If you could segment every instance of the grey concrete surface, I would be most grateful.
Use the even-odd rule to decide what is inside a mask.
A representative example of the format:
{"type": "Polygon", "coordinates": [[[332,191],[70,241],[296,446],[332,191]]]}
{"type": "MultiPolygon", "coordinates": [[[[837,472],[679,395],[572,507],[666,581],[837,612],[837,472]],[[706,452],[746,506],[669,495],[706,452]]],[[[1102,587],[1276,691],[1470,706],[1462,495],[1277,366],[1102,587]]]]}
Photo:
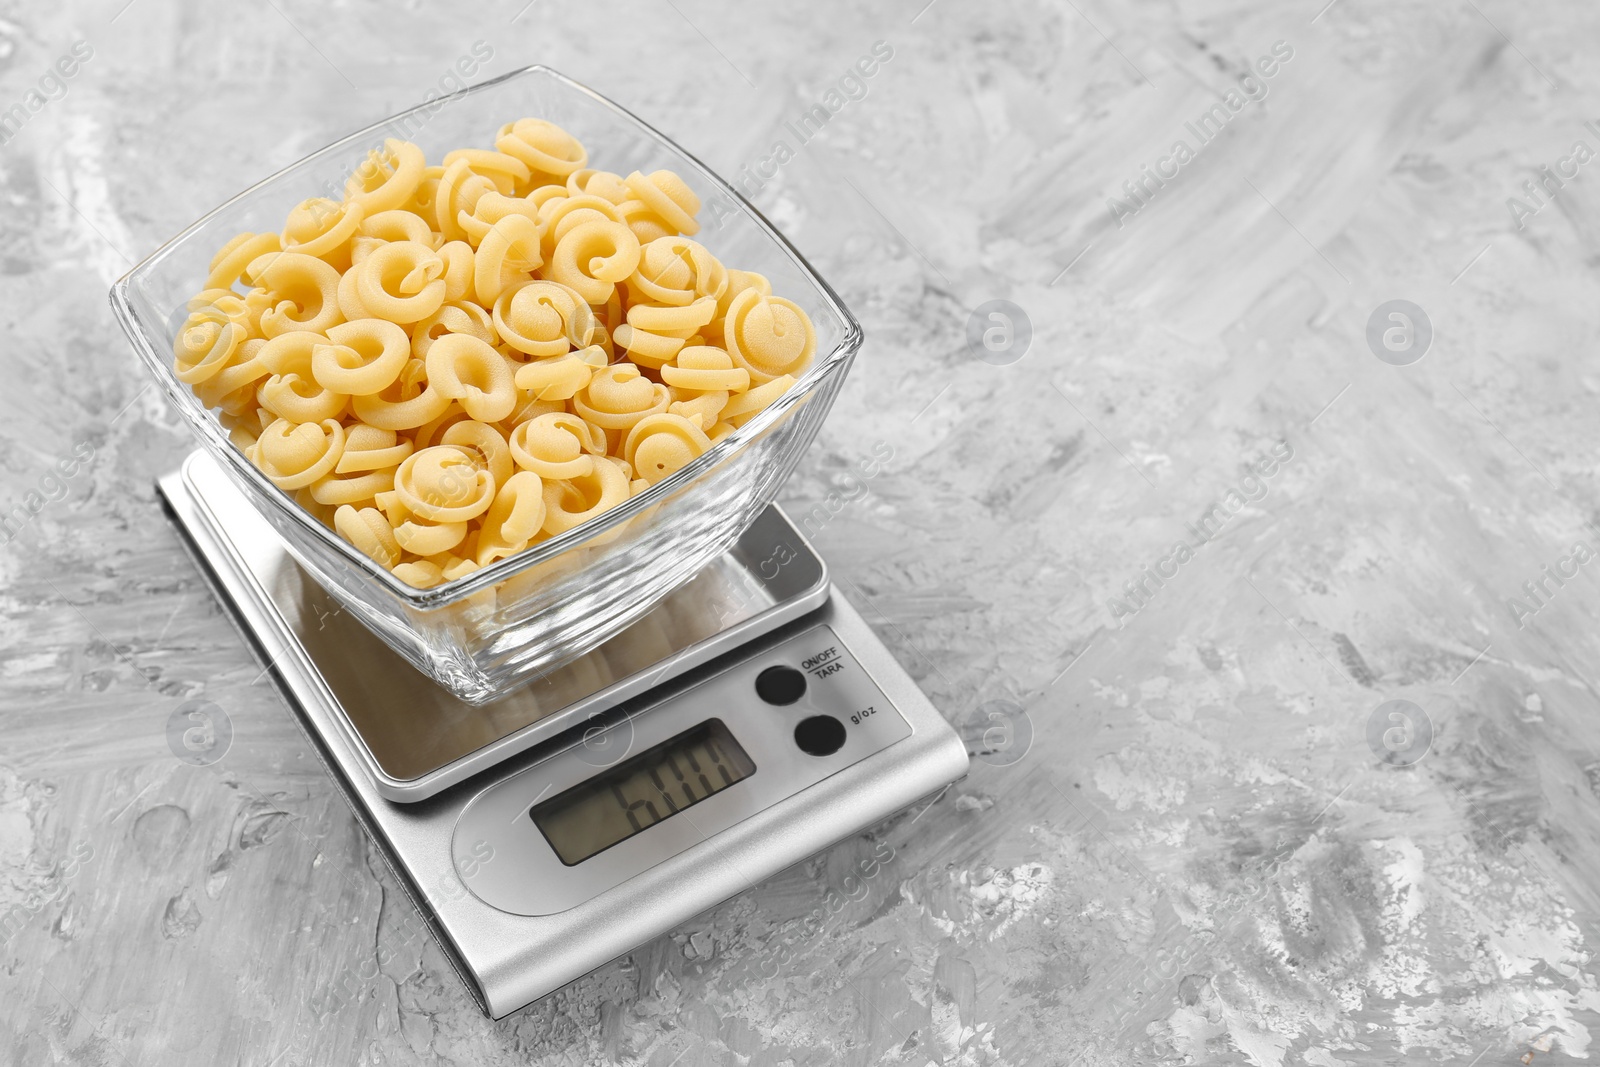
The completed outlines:
{"type": "Polygon", "coordinates": [[[1251,1064],[1586,1063],[1600,1008],[1600,746],[1596,320],[1600,222],[1597,12],[1583,3],[1141,0],[748,5],[702,1],[424,5],[0,0],[0,110],[26,119],[0,143],[0,511],[16,517],[0,553],[0,1059],[17,1064],[1251,1064]],[[341,134],[420,101],[479,40],[494,52],[474,80],[542,61],[623,102],[747,188],[857,311],[869,341],[829,424],[783,495],[879,634],[983,755],[945,796],[772,880],[502,1023],[483,1019],[404,900],[161,514],[151,483],[191,447],[112,322],[104,294],[113,280],[208,208],[341,134]],[[234,736],[222,761],[195,768],[168,751],[168,716],[189,698],[224,709],[234,736]],[[879,40],[894,52],[806,144],[784,124],[824,100],[879,40]],[[966,341],[975,310],[1010,300],[1032,324],[1029,344],[991,353],[966,341]],[[882,443],[894,456],[874,478],[851,477],[882,443]],[[864,881],[850,872],[887,847],[893,856],[864,881]]]}

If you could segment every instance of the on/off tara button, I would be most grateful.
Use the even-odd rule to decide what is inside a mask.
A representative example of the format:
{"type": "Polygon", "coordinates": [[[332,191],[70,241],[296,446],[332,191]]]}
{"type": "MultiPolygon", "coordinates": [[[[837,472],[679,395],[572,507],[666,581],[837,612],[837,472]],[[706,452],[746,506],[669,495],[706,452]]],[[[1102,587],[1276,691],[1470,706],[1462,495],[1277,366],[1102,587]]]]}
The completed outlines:
{"type": "Polygon", "coordinates": [[[780,706],[792,705],[806,693],[807,682],[804,674],[795,668],[783,665],[776,665],[763,670],[757,677],[755,686],[758,696],[767,703],[780,706]]]}

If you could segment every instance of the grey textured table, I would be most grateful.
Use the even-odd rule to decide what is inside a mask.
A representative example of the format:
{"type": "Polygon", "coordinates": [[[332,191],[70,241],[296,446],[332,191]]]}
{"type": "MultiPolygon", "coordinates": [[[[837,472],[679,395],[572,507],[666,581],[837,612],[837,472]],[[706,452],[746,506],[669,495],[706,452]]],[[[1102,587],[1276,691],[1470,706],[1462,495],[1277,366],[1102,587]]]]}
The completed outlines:
{"type": "Polygon", "coordinates": [[[220,5],[142,0],[28,6],[0,4],[0,193],[4,390],[0,394],[0,596],[0,1062],[100,1064],[1300,1064],[1586,1062],[1600,1009],[1600,696],[1596,689],[1596,259],[1600,240],[1594,6],[1498,0],[959,4],[747,6],[696,0],[605,7],[515,0],[446,12],[369,3],[220,5]],[[418,101],[481,41],[493,54],[468,81],[543,61],[626,103],[746,188],[838,287],[870,340],[821,438],[783,494],[866,617],[984,757],[942,798],[806,863],[500,1024],[483,1020],[406,903],[163,518],[151,485],[190,445],[109,319],[108,284],[202,211],[331,139],[418,101]],[[220,763],[190,767],[168,751],[166,722],[190,698],[224,709],[234,738],[220,763]],[[1031,320],[1031,341],[978,358],[965,335],[977,307],[1012,300],[1031,320]],[[833,90],[842,105],[805,145],[786,127],[833,90]],[[868,80],[843,81],[879,40],[893,53],[868,80]],[[1422,309],[1407,322],[1372,313],[1394,299],[1422,309]],[[893,458],[866,479],[875,447],[893,458]]]}

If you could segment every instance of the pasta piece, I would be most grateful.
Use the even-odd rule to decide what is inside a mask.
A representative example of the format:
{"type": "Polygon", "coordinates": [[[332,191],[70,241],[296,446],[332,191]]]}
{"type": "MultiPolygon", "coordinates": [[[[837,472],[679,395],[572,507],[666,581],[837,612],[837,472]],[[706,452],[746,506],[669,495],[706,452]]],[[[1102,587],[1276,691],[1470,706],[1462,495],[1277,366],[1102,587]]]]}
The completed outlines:
{"type": "Polygon", "coordinates": [[[300,490],[332,471],[342,453],[345,438],[343,426],[332,418],[319,423],[296,423],[280,418],[265,429],[259,437],[256,450],[261,471],[282,490],[300,490]]]}
{"type": "Polygon", "coordinates": [[[513,374],[508,361],[491,346],[469,335],[449,334],[437,341],[429,348],[425,364],[430,389],[437,389],[440,395],[459,401],[469,416],[483,422],[494,422],[510,414],[516,402],[513,374]]]}
{"type": "Polygon", "coordinates": [[[478,568],[476,561],[469,558],[449,558],[441,566],[441,573],[446,580],[453,580],[475,572],[478,568]]]}
{"type": "Polygon", "coordinates": [[[429,220],[436,218],[435,207],[437,191],[445,168],[440,165],[429,165],[424,168],[422,176],[415,192],[401,207],[429,220]]]}
{"type": "Polygon", "coordinates": [[[450,400],[441,415],[414,429],[410,435],[416,449],[427,448],[440,443],[443,433],[457,423],[471,420],[458,401],[450,400]]]}
{"type": "Polygon", "coordinates": [[[476,248],[495,223],[513,214],[524,216],[535,223],[539,224],[539,206],[528,199],[507,196],[495,191],[483,192],[473,205],[470,213],[463,211],[457,213],[456,221],[464,232],[469,249],[476,248]]]}
{"type": "Polygon", "coordinates": [[[439,566],[429,560],[418,560],[398,564],[393,567],[393,573],[404,582],[418,589],[429,589],[444,583],[445,579],[439,566]]]}
{"type": "Polygon", "coordinates": [[[395,470],[387,469],[344,476],[335,473],[327,475],[311,484],[307,490],[313,499],[321,504],[336,506],[362,505],[371,502],[378,493],[390,491],[393,487],[395,470]]]}
{"type": "Polygon", "coordinates": [[[544,235],[543,249],[547,259],[551,256],[558,241],[577,226],[592,221],[625,224],[625,220],[617,205],[602,197],[584,194],[579,196],[557,197],[545,202],[539,209],[538,216],[544,235]]]}
{"type": "Polygon", "coordinates": [[[400,546],[412,554],[424,556],[434,556],[456,547],[466,539],[470,528],[467,522],[456,522],[434,523],[413,516],[394,527],[394,534],[400,546]]]}
{"type": "Polygon", "coordinates": [[[474,248],[465,241],[447,241],[438,248],[439,255],[445,266],[443,277],[446,285],[445,300],[447,304],[467,300],[473,296],[474,248]]]}
{"type": "Polygon", "coordinates": [[[357,228],[357,235],[352,239],[351,255],[352,263],[359,264],[373,251],[389,242],[410,241],[434,248],[435,235],[425,220],[410,211],[395,209],[366,216],[357,228]]]}
{"type": "Polygon", "coordinates": [[[627,322],[616,329],[616,341],[623,346],[634,363],[656,369],[676,357],[682,346],[709,322],[715,310],[715,299],[705,296],[688,305],[662,307],[638,303],[627,310],[627,322]]]}
{"type": "Polygon", "coordinates": [[[237,346],[221,370],[207,377],[203,382],[193,385],[196,395],[209,406],[219,406],[237,415],[243,414],[246,408],[255,406],[255,386],[271,372],[258,358],[259,351],[267,342],[260,338],[252,338],[237,346]]]}
{"type": "Polygon", "coordinates": [[[673,388],[698,392],[742,392],[749,388],[752,379],[746,369],[734,366],[731,356],[724,349],[708,346],[695,346],[682,349],[673,363],[661,367],[661,380],[673,388]]]}
{"type": "Polygon", "coordinates": [[[672,306],[688,305],[702,296],[720,300],[714,318],[726,313],[720,302],[730,283],[730,272],[700,244],[684,237],[667,236],[650,241],[642,247],[639,267],[628,280],[628,286],[636,299],[672,306]]]}
{"type": "Polygon", "coordinates": [[[246,232],[239,234],[224,245],[213,258],[204,287],[209,290],[227,290],[239,279],[249,265],[260,257],[278,252],[282,248],[278,234],[268,233],[255,234],[246,232]]]}
{"type": "Polygon", "coordinates": [[[401,500],[397,492],[391,491],[375,494],[374,503],[377,508],[382,511],[393,527],[399,525],[411,516],[401,500]]]}
{"type": "Polygon", "coordinates": [[[724,318],[734,298],[747,289],[753,289],[763,296],[771,296],[772,290],[770,281],[759,273],[730,269],[727,272],[727,284],[719,299],[716,319],[724,318]]]}
{"type": "Polygon", "coordinates": [[[553,537],[575,528],[632,496],[629,480],[617,465],[604,459],[593,463],[590,472],[569,480],[545,483],[543,490],[546,512],[543,529],[553,537]]]}
{"type": "Polygon", "coordinates": [[[647,176],[636,171],[627,177],[627,187],[637,197],[663,222],[681,234],[691,237],[699,232],[699,222],[694,221],[694,216],[699,210],[699,199],[685,181],[670,171],[655,171],[647,176]]]}
{"type": "Polygon", "coordinates": [[[721,412],[720,418],[734,427],[741,426],[788,390],[794,383],[794,379],[787,374],[731,398],[721,412]]]}
{"type": "Polygon", "coordinates": [[[626,224],[642,245],[661,239],[678,235],[678,231],[655,214],[643,200],[629,200],[618,206],[618,210],[623,215],[626,224]]]}
{"type": "Polygon", "coordinates": [[[629,199],[632,194],[625,181],[619,175],[609,172],[590,169],[581,169],[573,172],[567,176],[566,185],[567,195],[574,197],[585,195],[599,196],[615,204],[620,205],[629,199]]]}
{"type": "Polygon", "coordinates": [[[339,272],[330,264],[303,253],[283,252],[266,254],[255,259],[245,269],[244,278],[268,290],[274,305],[261,313],[261,331],[268,339],[290,331],[305,330],[321,333],[345,319],[338,302],[339,272]]]}
{"type": "Polygon", "coordinates": [[[571,399],[574,410],[587,422],[607,430],[629,430],[645,416],[664,411],[670,400],[666,387],[641,376],[638,367],[625,363],[611,365],[595,373],[588,386],[571,399]]]}
{"type": "Polygon", "coordinates": [[[337,299],[340,311],[344,319],[350,321],[375,317],[373,313],[363,304],[357,291],[360,274],[356,269],[348,269],[341,276],[337,290],[337,299]]]}
{"type": "Polygon", "coordinates": [[[750,372],[752,382],[760,385],[779,377],[798,374],[808,365],[814,353],[816,342],[815,332],[808,318],[798,306],[783,298],[764,296],[752,289],[740,293],[730,304],[723,331],[726,349],[736,364],[750,372]]]}
{"type": "Polygon", "coordinates": [[[413,358],[395,382],[376,395],[352,397],[351,406],[356,416],[364,422],[377,428],[398,431],[419,427],[443,415],[451,403],[451,398],[442,394],[427,379],[425,361],[413,358]]]}
{"type": "Polygon", "coordinates": [[[348,201],[337,202],[324,198],[313,198],[304,201],[289,213],[281,238],[283,250],[329,259],[346,246],[355,234],[362,221],[364,213],[360,204],[348,201]]]}
{"type": "Polygon", "coordinates": [[[647,176],[635,171],[626,178],[626,184],[638,199],[646,204],[655,215],[679,234],[694,235],[700,227],[694,217],[700,208],[700,199],[678,175],[670,171],[658,170],[647,176]]]}
{"type": "Polygon", "coordinates": [[[500,192],[491,179],[473,173],[467,160],[459,159],[444,169],[435,191],[433,208],[436,227],[446,241],[467,240],[468,233],[459,220],[462,215],[473,215],[478,199],[486,194],[500,192]]]}
{"type": "Polygon", "coordinates": [[[396,431],[380,429],[361,422],[347,429],[345,448],[334,470],[338,475],[387,470],[397,467],[412,451],[413,443],[400,439],[396,431]]]}
{"type": "Polygon", "coordinates": [[[495,485],[503,489],[514,472],[514,461],[506,439],[492,424],[465,419],[450,426],[440,436],[440,443],[462,449],[492,475],[495,485]]]}
{"type": "Polygon", "coordinates": [[[595,457],[606,455],[606,439],[597,429],[576,416],[565,412],[543,414],[519,426],[510,436],[509,447],[517,466],[550,481],[569,480],[588,474],[593,468],[595,457]]]}
{"type": "Polygon", "coordinates": [[[539,476],[530,471],[522,470],[512,475],[497,493],[495,500],[484,517],[475,546],[474,561],[481,567],[521,551],[543,529],[547,507],[543,493],[543,484],[539,476]]]}
{"type": "Polygon", "coordinates": [[[174,372],[181,382],[194,386],[205,382],[222,371],[246,338],[246,330],[217,311],[200,310],[192,313],[178,333],[174,343],[174,372]]]}
{"type": "Polygon", "coordinates": [[[537,223],[523,215],[511,214],[497,221],[484,236],[474,256],[474,285],[478,302],[485,306],[492,306],[504,290],[515,283],[532,281],[532,272],[544,263],[540,247],[540,230],[537,223]]]}
{"type": "Polygon", "coordinates": [[[640,254],[640,245],[632,232],[623,224],[604,221],[588,221],[571,229],[556,246],[547,273],[550,279],[570,287],[592,305],[608,301],[616,284],[628,278],[637,266],[640,254]]]}
{"type": "Polygon", "coordinates": [[[412,335],[412,354],[418,358],[425,358],[428,350],[437,339],[448,334],[461,334],[471,336],[488,344],[496,343],[498,339],[490,314],[477,304],[470,301],[455,301],[444,304],[438,311],[414,324],[412,335]]]}
{"type": "Polygon", "coordinates": [[[494,475],[475,462],[465,449],[447,445],[438,445],[418,451],[401,463],[396,473],[394,490],[411,515],[436,523],[464,523],[487,510],[495,495],[494,475]]]}
{"type": "Polygon", "coordinates": [[[366,216],[402,207],[414,196],[422,179],[425,166],[424,154],[415,144],[391,138],[386,140],[381,150],[373,150],[346,183],[346,199],[360,205],[366,216]]]}
{"type": "Polygon", "coordinates": [[[616,328],[615,343],[621,346],[630,361],[639,366],[658,370],[675,358],[685,343],[684,339],[650,332],[625,323],[616,328]]]}
{"type": "Polygon", "coordinates": [[[569,400],[589,385],[594,373],[608,365],[607,357],[599,346],[591,346],[580,351],[540,360],[519,367],[514,375],[517,388],[532,393],[537,400],[545,401],[569,400]]]}
{"type": "Polygon", "coordinates": [[[710,297],[703,297],[686,306],[662,307],[643,304],[637,304],[629,308],[627,314],[627,323],[638,328],[661,334],[687,339],[710,322],[715,312],[716,300],[710,297]]]}
{"type": "Polygon", "coordinates": [[[239,294],[234,289],[207,289],[188,300],[184,305],[191,319],[198,315],[203,319],[232,322],[250,331],[250,313],[239,294]]]}
{"type": "Polygon", "coordinates": [[[255,357],[270,373],[257,389],[257,398],[262,407],[282,418],[297,423],[315,423],[340,417],[348,406],[349,395],[328,388],[316,380],[313,368],[316,348],[327,345],[328,338],[321,334],[309,331],[296,331],[279,335],[261,346],[255,357]]]}
{"type": "Polygon", "coordinates": [[[367,555],[388,568],[395,568],[401,560],[401,550],[390,524],[381,511],[375,508],[357,509],[345,504],[337,509],[334,516],[334,527],[341,536],[367,555]]]}
{"type": "Polygon", "coordinates": [[[355,291],[360,303],[372,316],[403,324],[414,323],[436,312],[443,304],[446,289],[443,260],[426,244],[410,241],[386,243],[371,253],[361,264],[352,268],[357,277],[355,291]]]}
{"type": "Polygon", "coordinates": [[[670,390],[675,398],[668,406],[668,412],[696,422],[700,427],[714,427],[720,419],[730,399],[730,393],[725,391],[714,391],[695,393],[685,390],[679,390],[674,387],[670,390]]]}
{"type": "Polygon", "coordinates": [[[448,168],[459,160],[465,162],[472,173],[489,179],[500,193],[506,195],[512,194],[519,185],[525,186],[531,178],[531,170],[525,162],[514,156],[503,152],[478,149],[458,149],[446,154],[443,160],[444,167],[448,168]]]}
{"type": "Polygon", "coordinates": [[[712,444],[697,422],[676,414],[662,413],[649,416],[636,423],[626,438],[624,457],[638,477],[653,485],[681,469],[703,454],[712,444]]]}
{"type": "Polygon", "coordinates": [[[311,371],[317,382],[327,389],[347,394],[367,396],[379,393],[397,379],[410,359],[411,339],[400,325],[380,319],[366,318],[340,324],[329,329],[326,337],[332,344],[312,346],[311,371]]]}
{"type": "Polygon", "coordinates": [[[543,414],[558,413],[565,413],[567,409],[563,401],[555,400],[541,401],[531,391],[518,388],[517,405],[510,416],[500,421],[499,426],[509,435],[518,426],[543,414]]]}
{"type": "Polygon", "coordinates": [[[568,132],[545,120],[528,118],[504,125],[494,141],[497,149],[522,161],[534,172],[560,180],[587,164],[587,153],[579,141],[568,132]]]}
{"type": "Polygon", "coordinates": [[[251,289],[241,298],[229,293],[219,300],[218,305],[229,315],[231,320],[245,327],[254,338],[264,338],[261,325],[262,316],[273,306],[272,294],[266,289],[258,286],[251,289]]]}
{"type": "Polygon", "coordinates": [[[574,348],[585,348],[593,342],[595,324],[593,311],[583,297],[569,287],[550,281],[536,281],[503,291],[495,302],[492,319],[496,334],[503,342],[519,352],[540,358],[562,355],[574,348]]]}

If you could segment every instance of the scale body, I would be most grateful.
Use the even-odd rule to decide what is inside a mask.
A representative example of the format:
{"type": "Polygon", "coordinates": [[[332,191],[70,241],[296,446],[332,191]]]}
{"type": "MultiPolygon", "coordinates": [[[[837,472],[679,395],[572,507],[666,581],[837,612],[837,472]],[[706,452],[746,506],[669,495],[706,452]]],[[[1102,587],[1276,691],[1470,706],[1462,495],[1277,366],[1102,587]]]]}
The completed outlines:
{"type": "Polygon", "coordinates": [[[475,709],[453,698],[371,635],[305,574],[269,526],[208,456],[196,452],[158,487],[209,579],[264,659],[334,779],[463,980],[488,1015],[500,1019],[965,775],[966,747],[827,577],[826,568],[776,506],[768,509],[731,551],[597,651],[496,702],[475,709]]]}

